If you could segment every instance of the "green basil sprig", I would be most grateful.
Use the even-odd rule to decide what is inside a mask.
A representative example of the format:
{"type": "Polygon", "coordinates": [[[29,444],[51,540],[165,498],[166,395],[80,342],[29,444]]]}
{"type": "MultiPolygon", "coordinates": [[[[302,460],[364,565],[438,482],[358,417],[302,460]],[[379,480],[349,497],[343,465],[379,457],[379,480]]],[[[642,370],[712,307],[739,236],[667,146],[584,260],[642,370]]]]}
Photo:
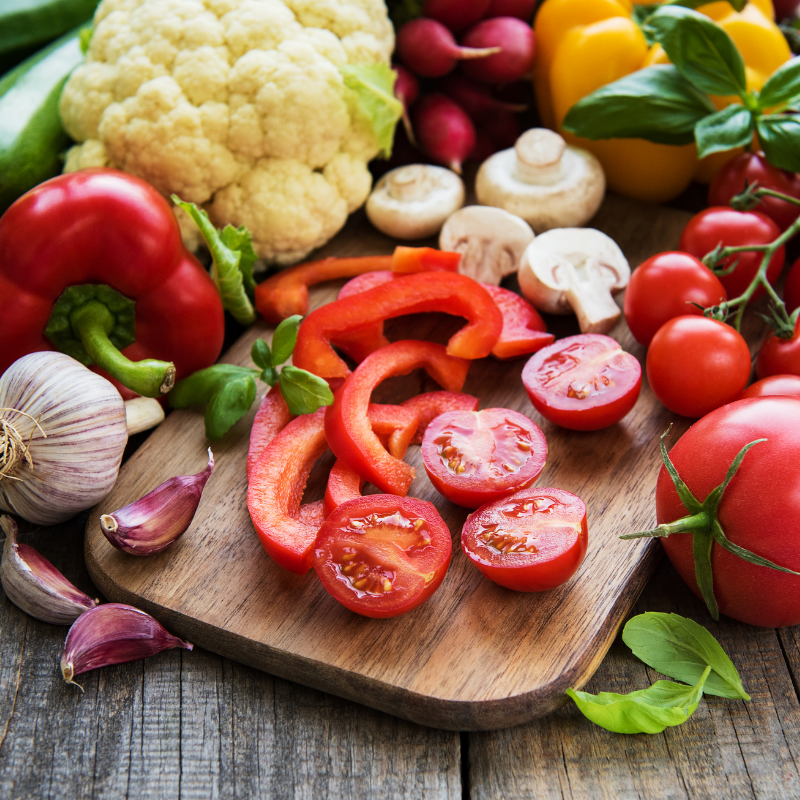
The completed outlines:
{"type": "Polygon", "coordinates": [[[768,161],[777,167],[795,172],[800,171],[800,121],[794,112],[800,110],[800,58],[791,59],[771,75],[760,92],[747,91],[743,59],[730,36],[708,17],[683,6],[665,4],[654,9],[641,24],[649,40],[661,44],[673,64],[644,68],[604,87],[582,99],[569,110],[563,122],[564,130],[591,140],[615,138],[640,138],[661,144],[680,145],[696,142],[699,157],[749,144],[755,131],[768,161]],[[718,111],[708,95],[738,96],[741,102],[718,111]]]}
{"type": "Polygon", "coordinates": [[[630,619],[623,630],[622,638],[637,657],[664,675],[686,683],[658,681],[646,689],[624,694],[601,692],[596,695],[568,689],[567,693],[586,717],[600,726],[617,733],[659,733],[667,727],[682,724],[694,713],[704,692],[731,699],[751,700],[742,685],[737,670],[720,645],[706,629],[693,621],[676,614],[649,612],[630,619]]]}
{"type": "Polygon", "coordinates": [[[251,358],[259,369],[250,368],[227,364],[218,364],[196,372],[177,383],[168,396],[173,409],[206,404],[205,425],[206,436],[213,441],[221,438],[251,407],[257,395],[256,379],[259,378],[270,386],[278,385],[291,413],[295,415],[310,413],[333,402],[333,395],[327,382],[314,374],[290,365],[282,366],[291,356],[296,342],[301,316],[295,315],[284,320],[278,325],[273,336],[272,348],[263,338],[256,340],[251,349],[251,358]]]}

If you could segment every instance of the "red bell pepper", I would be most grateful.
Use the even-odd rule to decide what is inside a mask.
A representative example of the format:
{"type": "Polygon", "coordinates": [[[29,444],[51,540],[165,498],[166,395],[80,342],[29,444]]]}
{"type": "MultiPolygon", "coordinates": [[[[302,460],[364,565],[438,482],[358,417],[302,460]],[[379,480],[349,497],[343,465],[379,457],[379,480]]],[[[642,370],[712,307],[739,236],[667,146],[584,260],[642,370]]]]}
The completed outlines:
{"type": "Polygon", "coordinates": [[[254,465],[258,460],[263,450],[294,417],[291,413],[278,387],[277,386],[270,389],[263,399],[257,411],[251,428],[247,461],[247,473],[249,477],[254,465]]]}
{"type": "Polygon", "coordinates": [[[262,545],[271,558],[282,567],[298,574],[304,574],[311,567],[314,540],[322,520],[322,503],[310,504],[311,508],[302,508],[301,503],[305,486],[314,463],[327,451],[324,417],[325,408],[311,414],[304,414],[291,421],[264,449],[249,473],[247,502],[250,515],[262,545]]]}
{"type": "Polygon", "coordinates": [[[136,393],[153,396],[168,390],[174,380],[211,365],[220,354],[224,333],[223,307],[213,281],[197,260],[183,246],[178,226],[166,200],[142,180],[115,170],[87,170],[59,176],[43,183],[16,201],[0,220],[0,372],[26,353],[57,348],[113,377],[136,393]]]}
{"type": "Polygon", "coordinates": [[[414,471],[408,464],[388,453],[373,430],[368,416],[369,400],[374,389],[386,378],[406,374],[420,367],[425,368],[432,378],[449,391],[458,391],[463,385],[470,364],[469,360],[447,355],[444,346],[416,340],[401,340],[379,350],[367,357],[345,381],[335,394],[333,404],[325,411],[325,430],[330,447],[336,456],[363,478],[371,482],[384,492],[405,496],[414,476],[414,471]]]}
{"type": "Polygon", "coordinates": [[[418,414],[418,425],[410,444],[421,444],[426,428],[434,418],[445,412],[460,410],[477,411],[479,406],[479,399],[471,395],[457,392],[445,391],[434,391],[420,394],[410,398],[400,405],[418,414]]]}
{"type": "Polygon", "coordinates": [[[293,358],[296,366],[325,378],[348,376],[350,370],[333,349],[330,342],[339,335],[360,329],[389,318],[421,312],[439,311],[466,318],[469,323],[452,336],[447,346],[447,354],[468,359],[482,358],[490,353],[502,330],[502,315],[489,294],[477,281],[458,273],[426,272],[401,277],[363,292],[325,305],[315,310],[301,323],[293,358]]]}
{"type": "Polygon", "coordinates": [[[514,292],[499,286],[482,284],[492,297],[503,315],[503,326],[500,336],[492,349],[492,355],[500,359],[507,359],[533,353],[555,341],[554,334],[547,333],[545,324],[538,312],[527,300],[514,292]]]}
{"type": "Polygon", "coordinates": [[[396,274],[406,274],[431,271],[457,272],[461,257],[461,253],[440,250],[428,247],[417,247],[397,246],[393,254],[391,271],[396,274]]]}

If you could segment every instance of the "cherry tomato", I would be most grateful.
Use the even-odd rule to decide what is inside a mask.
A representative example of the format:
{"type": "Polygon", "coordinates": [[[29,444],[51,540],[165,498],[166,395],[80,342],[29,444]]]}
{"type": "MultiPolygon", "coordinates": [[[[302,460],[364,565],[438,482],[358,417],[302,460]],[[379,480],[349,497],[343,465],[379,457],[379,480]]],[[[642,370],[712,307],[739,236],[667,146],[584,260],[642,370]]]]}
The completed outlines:
{"type": "Polygon", "coordinates": [[[800,258],[793,263],[786,276],[784,287],[784,302],[789,313],[791,313],[800,306],[800,258]]]}
{"type": "Polygon", "coordinates": [[[649,383],[659,401],[671,411],[689,417],[700,417],[724,404],[734,401],[747,384],[751,367],[750,353],[744,338],[733,328],[719,321],[710,318],[687,315],[672,319],[663,325],[653,338],[647,353],[646,368],[649,383]]]}
{"type": "Polygon", "coordinates": [[[345,607],[364,616],[382,618],[396,616],[414,609],[431,596],[442,582],[450,561],[452,546],[449,530],[432,504],[419,499],[389,495],[369,495],[350,500],[335,508],[319,530],[314,547],[314,567],[325,589],[345,607]]]}
{"type": "Polygon", "coordinates": [[[503,408],[491,408],[478,411],[452,411],[441,414],[430,423],[424,435],[421,450],[425,469],[434,487],[446,498],[459,505],[473,509],[506,496],[532,483],[544,467],[547,455],[547,444],[541,429],[527,417],[516,411],[503,408]]]}
{"type": "MultiPolygon", "coordinates": [[[[746,184],[751,185],[757,182],[759,187],[774,190],[800,199],[800,175],[785,171],[771,165],[761,153],[744,152],[730,161],[718,172],[710,186],[708,200],[710,206],[727,206],[735,195],[744,190],[746,184]]],[[[766,197],[753,209],[764,214],[774,221],[781,231],[785,230],[800,216],[800,206],[776,198],[766,197]]]]}
{"type": "Polygon", "coordinates": [[[577,571],[587,551],[588,535],[585,506],[580,498],[564,490],[552,488],[529,488],[484,506],[469,516],[462,530],[461,542],[463,551],[485,577],[504,587],[519,591],[547,591],[565,582],[577,571]]]}
{"type": "Polygon", "coordinates": [[[756,374],[759,379],[772,375],[785,374],[800,375],[800,318],[797,319],[792,337],[788,339],[781,338],[773,334],[762,344],[756,359],[756,374]]]}
{"type": "Polygon", "coordinates": [[[522,382],[535,409],[552,423],[568,429],[585,431],[596,430],[612,425],[621,420],[634,406],[641,388],[641,368],[637,359],[623,350],[613,338],[600,334],[580,334],[561,339],[537,352],[529,360],[522,371],[522,382]]]}
{"type": "MultiPolygon", "coordinates": [[[[728,469],[743,446],[758,439],[767,439],[752,446],[745,454],[739,468],[722,495],[718,510],[718,519],[725,534],[731,542],[783,567],[800,572],[800,469],[800,399],[792,397],[762,397],[742,400],[722,406],[693,425],[671,450],[670,457],[679,475],[697,500],[702,501],[724,480],[728,469]]],[[[746,623],[773,628],[800,624],[800,577],[750,563],[713,542],[710,555],[713,577],[713,591],[721,613],[746,623]]],[[[660,539],[669,558],[688,585],[699,597],[693,554],[693,534],[679,533],[660,539]]],[[[688,513],[663,467],[656,488],[657,519],[660,524],[683,518],[688,513]]]]}
{"type": "Polygon", "coordinates": [[[624,312],[626,321],[635,339],[647,347],[658,329],[669,319],[687,314],[702,315],[703,311],[694,304],[707,308],[727,299],[725,288],[715,274],[694,256],[679,251],[672,251],[658,254],[646,260],[633,272],[624,296],[624,312]]]}
{"type": "MultiPolygon", "coordinates": [[[[679,248],[701,259],[720,245],[727,246],[762,245],[772,243],[780,234],[780,229],[770,218],[756,211],[737,211],[729,207],[713,207],[704,210],[692,218],[682,232],[679,248]]],[[[738,259],[738,264],[732,273],[718,276],[730,299],[740,296],[747,288],[758,270],[763,255],[758,252],[742,252],[725,260],[724,266],[728,267],[738,259]]],[[[774,255],[768,268],[767,279],[774,284],[781,272],[785,258],[785,250],[782,246],[774,255]]],[[[765,291],[760,286],[751,299],[759,298],[765,291]]]]}
{"type": "Polygon", "coordinates": [[[757,397],[781,395],[800,397],[800,375],[784,374],[775,374],[757,381],[746,388],[741,394],[739,399],[751,397],[757,397]]]}

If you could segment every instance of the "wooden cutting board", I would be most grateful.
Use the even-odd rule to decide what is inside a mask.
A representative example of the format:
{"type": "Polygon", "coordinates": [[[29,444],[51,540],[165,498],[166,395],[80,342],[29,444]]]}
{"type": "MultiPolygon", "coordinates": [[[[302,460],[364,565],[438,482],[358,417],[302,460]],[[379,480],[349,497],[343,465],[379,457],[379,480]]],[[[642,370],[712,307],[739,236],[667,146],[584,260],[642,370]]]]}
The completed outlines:
{"type": "MultiPolygon", "coordinates": [[[[207,464],[202,410],[174,411],[126,463],[111,494],[93,510],[87,529],[86,558],[92,578],[108,600],[133,604],[153,614],[171,631],[195,644],[279,676],[342,696],[428,726],[459,730],[491,729],[519,724],[552,711],[564,701],[567,687],[580,688],[595,671],[654,567],[661,546],[649,540],[621,541],[619,535],[654,525],[654,483],[660,464],[658,436],[674,421],[673,442],[689,425],[659,405],[645,381],[636,408],[621,423],[599,432],[579,433],[558,429],[534,412],[520,381],[524,358],[508,362],[486,359],[472,365],[464,391],[481,397],[481,407],[509,407],[525,413],[541,426],[547,438],[550,458],[536,485],[560,487],[583,497],[588,510],[589,550],[579,572],[563,586],[542,594],[514,593],[483,578],[459,549],[459,535],[468,511],[443,500],[428,481],[416,445],[406,458],[418,471],[409,494],[434,502],[451,530],[454,546],[451,567],[439,591],[417,610],[391,620],[372,620],[347,611],[326,593],[313,572],[298,577],[276,566],[262,550],[247,511],[245,463],[253,411],[212,449],[217,463],[191,527],[177,543],[159,555],[143,558],[124,554],[109,546],[99,527],[99,517],[139,498],[172,475],[197,473],[207,464]]],[[[656,252],[675,248],[688,214],[610,196],[592,224],[617,240],[633,266],[656,252]]],[[[357,214],[320,255],[390,253],[394,245],[357,214]]],[[[391,323],[389,338],[445,338],[462,323],[431,315],[391,323]]],[[[395,403],[419,391],[437,388],[426,378],[414,375],[379,386],[374,400],[395,403]]],[[[250,366],[249,349],[255,338],[272,332],[256,323],[225,356],[224,361],[250,366]]],[[[611,335],[644,363],[645,353],[621,321],[611,335]]],[[[328,458],[312,474],[306,499],[321,498],[328,458]]],[[[560,336],[578,332],[574,318],[548,318],[549,327],[560,336]]],[[[312,306],[334,299],[339,285],[313,291],[312,306]]]]}

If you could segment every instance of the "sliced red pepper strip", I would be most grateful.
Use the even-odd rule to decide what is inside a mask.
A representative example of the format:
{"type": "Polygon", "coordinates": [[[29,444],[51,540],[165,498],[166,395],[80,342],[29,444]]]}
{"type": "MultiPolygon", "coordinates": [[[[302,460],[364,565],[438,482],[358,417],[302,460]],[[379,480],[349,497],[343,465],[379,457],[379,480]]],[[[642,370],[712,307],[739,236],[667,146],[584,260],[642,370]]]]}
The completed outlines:
{"type": "Polygon", "coordinates": [[[304,574],[312,566],[313,544],[319,527],[316,523],[319,513],[319,506],[303,510],[300,504],[308,477],[314,464],[328,449],[325,433],[324,408],[312,414],[304,414],[291,421],[265,448],[251,470],[248,480],[248,510],[262,545],[271,558],[284,568],[298,574],[304,574]]]}
{"type": "Polygon", "coordinates": [[[249,447],[247,459],[247,473],[248,477],[261,454],[264,449],[275,437],[294,417],[289,410],[285,400],[277,386],[269,390],[263,399],[255,416],[250,434],[249,447]]]}
{"type": "Polygon", "coordinates": [[[457,272],[461,258],[461,254],[456,252],[444,251],[429,247],[417,247],[397,246],[393,254],[391,268],[392,272],[403,274],[431,271],[457,272]]]}
{"type": "Polygon", "coordinates": [[[330,514],[336,507],[349,500],[362,496],[362,489],[365,482],[358,474],[339,459],[337,459],[330,471],[326,487],[324,502],[326,514],[330,514]]]}
{"type": "Polygon", "coordinates": [[[434,418],[445,412],[460,410],[477,411],[479,406],[479,399],[471,395],[457,392],[443,391],[434,391],[417,395],[403,402],[402,406],[418,413],[418,425],[410,444],[421,444],[425,430],[434,418]]]}
{"type": "Polygon", "coordinates": [[[388,453],[373,430],[367,413],[372,392],[385,378],[406,374],[420,367],[425,368],[431,377],[449,391],[458,391],[463,385],[470,364],[469,360],[447,355],[445,348],[437,344],[415,340],[401,340],[379,350],[367,357],[345,381],[335,394],[333,404],[325,411],[325,428],[329,444],[336,456],[357,473],[384,492],[405,496],[414,476],[414,470],[407,464],[388,453]]]}
{"type": "Polygon", "coordinates": [[[552,343],[556,339],[553,334],[547,333],[545,324],[538,312],[527,300],[516,293],[502,287],[488,284],[482,284],[492,297],[503,315],[503,326],[500,336],[492,349],[492,355],[500,359],[507,359],[530,354],[552,343]]]}
{"type": "Polygon", "coordinates": [[[361,293],[325,305],[315,310],[301,323],[293,357],[294,365],[325,378],[348,376],[350,372],[346,364],[335,352],[330,342],[342,333],[355,331],[386,319],[409,314],[433,311],[444,312],[466,318],[469,323],[451,337],[446,349],[449,355],[470,359],[482,358],[490,353],[502,330],[503,316],[489,294],[477,281],[458,273],[426,272],[401,277],[361,293]]]}
{"type": "MultiPolygon", "coordinates": [[[[382,320],[367,327],[337,336],[332,340],[332,344],[351,358],[358,364],[371,353],[390,343],[384,335],[384,324],[382,320]]],[[[357,294],[394,279],[394,273],[388,270],[378,270],[364,273],[349,280],[339,291],[336,299],[342,299],[357,294]]]]}

